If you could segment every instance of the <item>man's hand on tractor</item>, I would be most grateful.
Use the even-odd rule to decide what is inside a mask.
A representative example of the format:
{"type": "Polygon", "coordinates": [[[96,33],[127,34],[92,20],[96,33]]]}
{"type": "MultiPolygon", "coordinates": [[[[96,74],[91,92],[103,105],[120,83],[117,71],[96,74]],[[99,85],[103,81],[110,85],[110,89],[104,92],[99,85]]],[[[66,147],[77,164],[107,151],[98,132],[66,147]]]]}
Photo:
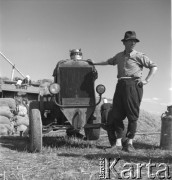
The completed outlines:
{"type": "Polygon", "coordinates": [[[93,61],[91,59],[87,59],[89,60],[85,60],[89,63],[87,64],[94,65],[93,61]]]}

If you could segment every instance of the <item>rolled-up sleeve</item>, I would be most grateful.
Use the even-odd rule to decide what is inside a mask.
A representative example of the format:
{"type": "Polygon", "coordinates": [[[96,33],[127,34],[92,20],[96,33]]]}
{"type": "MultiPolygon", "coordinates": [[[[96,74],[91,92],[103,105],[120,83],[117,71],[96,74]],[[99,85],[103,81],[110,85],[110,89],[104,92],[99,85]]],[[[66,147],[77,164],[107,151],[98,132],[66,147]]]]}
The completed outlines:
{"type": "Polygon", "coordinates": [[[117,60],[116,56],[113,57],[108,59],[107,61],[109,65],[116,65],[117,64],[117,60]]]}
{"type": "Polygon", "coordinates": [[[152,61],[144,54],[140,54],[138,59],[141,66],[143,66],[143,67],[151,69],[153,67],[157,67],[157,64],[152,61]]]}

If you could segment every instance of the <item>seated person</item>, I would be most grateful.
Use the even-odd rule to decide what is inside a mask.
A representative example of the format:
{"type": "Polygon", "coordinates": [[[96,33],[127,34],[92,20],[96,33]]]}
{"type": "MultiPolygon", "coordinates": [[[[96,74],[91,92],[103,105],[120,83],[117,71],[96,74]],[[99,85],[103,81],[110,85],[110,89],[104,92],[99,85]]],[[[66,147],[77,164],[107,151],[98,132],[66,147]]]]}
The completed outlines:
{"type": "Polygon", "coordinates": [[[16,85],[16,87],[17,89],[21,87],[22,81],[21,79],[18,79],[16,85]]]}
{"type": "Polygon", "coordinates": [[[27,75],[26,78],[23,79],[22,84],[25,84],[30,85],[31,83],[30,77],[31,76],[27,75]]]}
{"type": "Polygon", "coordinates": [[[22,83],[22,87],[27,88],[27,86],[31,85],[31,82],[29,74],[28,76],[27,74],[26,78],[23,79],[22,83]]]}

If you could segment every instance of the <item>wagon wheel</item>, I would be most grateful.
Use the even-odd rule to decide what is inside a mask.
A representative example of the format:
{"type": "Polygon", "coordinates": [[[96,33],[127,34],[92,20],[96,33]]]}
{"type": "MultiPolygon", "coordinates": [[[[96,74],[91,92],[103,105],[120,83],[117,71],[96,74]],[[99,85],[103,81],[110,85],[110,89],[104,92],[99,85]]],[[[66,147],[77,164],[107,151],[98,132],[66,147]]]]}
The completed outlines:
{"type": "Polygon", "coordinates": [[[29,118],[30,134],[30,151],[33,152],[40,152],[42,149],[42,121],[40,112],[39,107],[39,103],[35,101],[34,101],[30,103],[29,112],[29,118]]]}

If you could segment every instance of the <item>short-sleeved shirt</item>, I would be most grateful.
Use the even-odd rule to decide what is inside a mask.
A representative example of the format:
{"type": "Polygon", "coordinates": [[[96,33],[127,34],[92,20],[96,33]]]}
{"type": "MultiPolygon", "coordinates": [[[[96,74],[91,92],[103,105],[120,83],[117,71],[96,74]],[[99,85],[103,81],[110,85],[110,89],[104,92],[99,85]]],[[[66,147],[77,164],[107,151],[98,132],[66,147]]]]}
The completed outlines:
{"type": "Polygon", "coordinates": [[[135,50],[132,51],[132,52],[128,54],[124,51],[117,54],[113,57],[107,60],[108,64],[111,65],[117,65],[118,72],[117,77],[117,78],[126,77],[136,77],[141,78],[142,76],[143,67],[151,69],[152,67],[156,67],[157,65],[150,60],[146,55],[140,52],[138,52],[135,50]]]}

